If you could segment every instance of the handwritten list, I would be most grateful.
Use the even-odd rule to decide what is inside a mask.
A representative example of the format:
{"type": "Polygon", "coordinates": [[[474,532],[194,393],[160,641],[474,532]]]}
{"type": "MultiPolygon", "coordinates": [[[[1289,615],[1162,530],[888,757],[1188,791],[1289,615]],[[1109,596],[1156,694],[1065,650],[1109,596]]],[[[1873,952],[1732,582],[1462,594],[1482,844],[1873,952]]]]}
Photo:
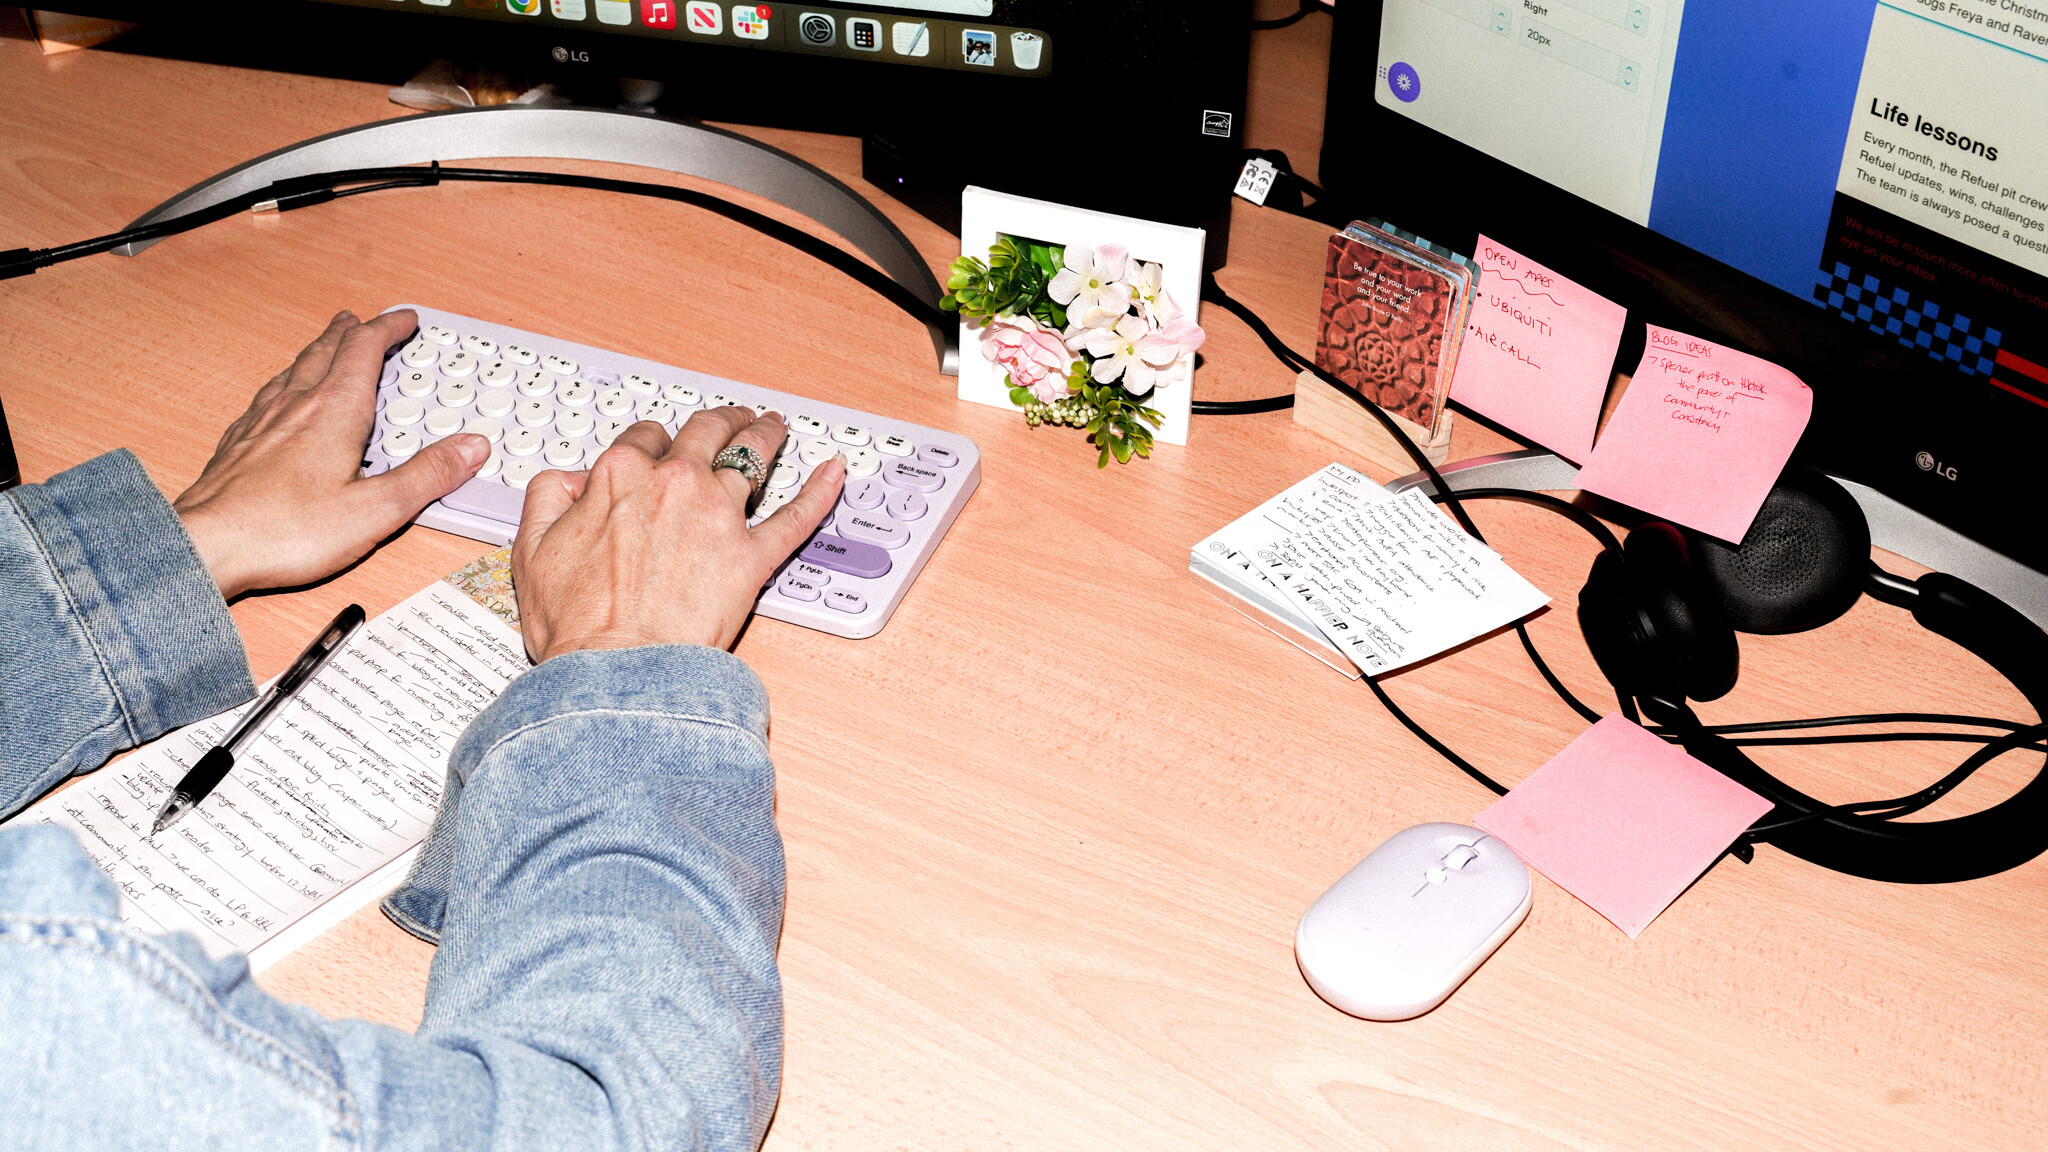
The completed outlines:
{"type": "Polygon", "coordinates": [[[1507,566],[1501,556],[1445,518],[1420,491],[1410,490],[1397,497],[1364,505],[1293,536],[1275,548],[1278,561],[1264,572],[1295,597],[1299,606],[1359,669],[1374,676],[1423,660],[1510,623],[1542,607],[1550,599],[1507,566]]]}
{"type": "Polygon", "coordinates": [[[1481,276],[1451,392],[1454,400],[1572,461],[1584,461],[1590,453],[1626,318],[1626,309],[1482,234],[1476,246],[1481,276]]]}
{"type": "Polygon", "coordinates": [[[1812,414],[1812,390],[1786,369],[1734,349],[1660,327],[1648,326],[1645,352],[1625,395],[1578,477],[1579,487],[1739,545],[1792,453],[1812,414]]]}
{"type": "Polygon", "coordinates": [[[19,819],[67,826],[120,891],[122,920],[145,931],[191,931],[211,954],[252,952],[393,864],[423,840],[439,804],[450,753],[464,728],[528,665],[518,632],[459,591],[438,582],[367,624],[300,694],[280,708],[212,794],[178,824],[154,840],[145,837],[156,811],[178,779],[230,730],[241,709],[195,723],[120,759],[25,811],[19,819]]]}

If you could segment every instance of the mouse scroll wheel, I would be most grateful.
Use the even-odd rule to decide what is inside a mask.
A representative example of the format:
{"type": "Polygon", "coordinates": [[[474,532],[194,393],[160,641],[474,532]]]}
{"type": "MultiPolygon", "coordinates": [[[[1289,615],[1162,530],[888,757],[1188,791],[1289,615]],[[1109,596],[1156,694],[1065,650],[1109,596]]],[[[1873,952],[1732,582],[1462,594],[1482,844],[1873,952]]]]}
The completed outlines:
{"type": "Polygon", "coordinates": [[[1474,860],[1478,858],[1479,854],[1473,847],[1462,845],[1455,848],[1441,859],[1444,867],[1455,870],[1461,870],[1474,860]]]}

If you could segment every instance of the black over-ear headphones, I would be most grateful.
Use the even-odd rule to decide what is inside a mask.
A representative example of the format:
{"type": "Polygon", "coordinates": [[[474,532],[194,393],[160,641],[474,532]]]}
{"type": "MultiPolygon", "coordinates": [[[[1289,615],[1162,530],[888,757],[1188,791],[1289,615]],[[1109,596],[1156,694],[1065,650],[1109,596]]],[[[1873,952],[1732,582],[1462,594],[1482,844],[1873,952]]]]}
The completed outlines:
{"type": "Polygon", "coordinates": [[[1775,803],[1776,808],[1745,835],[1828,868],[1871,879],[1915,883],[1951,882],[1993,875],[2048,851],[2048,766],[2017,794],[1994,806],[1966,816],[1931,822],[1896,822],[1895,817],[1925,806],[1989,758],[2042,735],[2038,725],[1993,742],[1916,801],[1837,807],[1817,800],[1778,780],[1727,739],[1705,728],[1685,702],[1714,700],[1735,686],[1739,661],[1736,631],[1776,635],[1815,629],[1843,615],[1862,594],[1911,610],[1921,626],[1962,646],[2008,678],[2041,716],[2048,717],[2048,635],[2011,607],[1964,581],[1936,572],[1911,582],[1882,571],[1870,560],[1871,533],[1858,505],[1842,487],[1819,473],[1796,467],[1780,478],[1739,549],[1660,521],[1634,528],[1622,547],[1600,554],[1579,597],[1578,616],[1588,646],[1625,705],[1639,704],[1645,716],[1670,730],[1690,754],[1775,803]]]}

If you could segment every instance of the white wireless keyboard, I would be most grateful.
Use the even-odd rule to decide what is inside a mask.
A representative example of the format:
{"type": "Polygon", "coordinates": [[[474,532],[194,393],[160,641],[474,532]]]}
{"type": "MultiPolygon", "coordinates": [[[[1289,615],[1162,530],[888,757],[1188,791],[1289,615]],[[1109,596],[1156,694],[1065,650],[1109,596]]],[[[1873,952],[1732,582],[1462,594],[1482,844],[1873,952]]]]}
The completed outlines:
{"type": "Polygon", "coordinates": [[[672,433],[699,408],[738,405],[780,412],[791,430],[749,523],[757,523],[792,498],[812,469],[839,452],[848,456],[848,475],[842,499],[820,529],[771,579],[756,604],[760,614],[849,638],[869,637],[882,629],[980,481],[979,448],[963,436],[415,305],[397,305],[419,313],[420,334],[388,359],[381,379],[376,423],[365,453],[365,476],[392,468],[437,439],[463,431],[485,435],[495,448],[480,474],[421,513],[418,523],[486,542],[508,544],[517,531],[527,482],[544,469],[581,470],[637,420],[655,420],[672,433]]]}

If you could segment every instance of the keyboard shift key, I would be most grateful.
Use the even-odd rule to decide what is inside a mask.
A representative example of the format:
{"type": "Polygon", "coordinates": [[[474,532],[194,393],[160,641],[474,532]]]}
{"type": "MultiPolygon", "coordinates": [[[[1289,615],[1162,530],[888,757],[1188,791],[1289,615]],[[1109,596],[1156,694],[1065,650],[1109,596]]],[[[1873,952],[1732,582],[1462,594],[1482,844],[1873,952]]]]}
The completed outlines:
{"type": "Polygon", "coordinates": [[[843,574],[872,579],[886,575],[893,564],[886,549],[838,536],[821,533],[812,537],[799,554],[800,560],[843,574]]]}

